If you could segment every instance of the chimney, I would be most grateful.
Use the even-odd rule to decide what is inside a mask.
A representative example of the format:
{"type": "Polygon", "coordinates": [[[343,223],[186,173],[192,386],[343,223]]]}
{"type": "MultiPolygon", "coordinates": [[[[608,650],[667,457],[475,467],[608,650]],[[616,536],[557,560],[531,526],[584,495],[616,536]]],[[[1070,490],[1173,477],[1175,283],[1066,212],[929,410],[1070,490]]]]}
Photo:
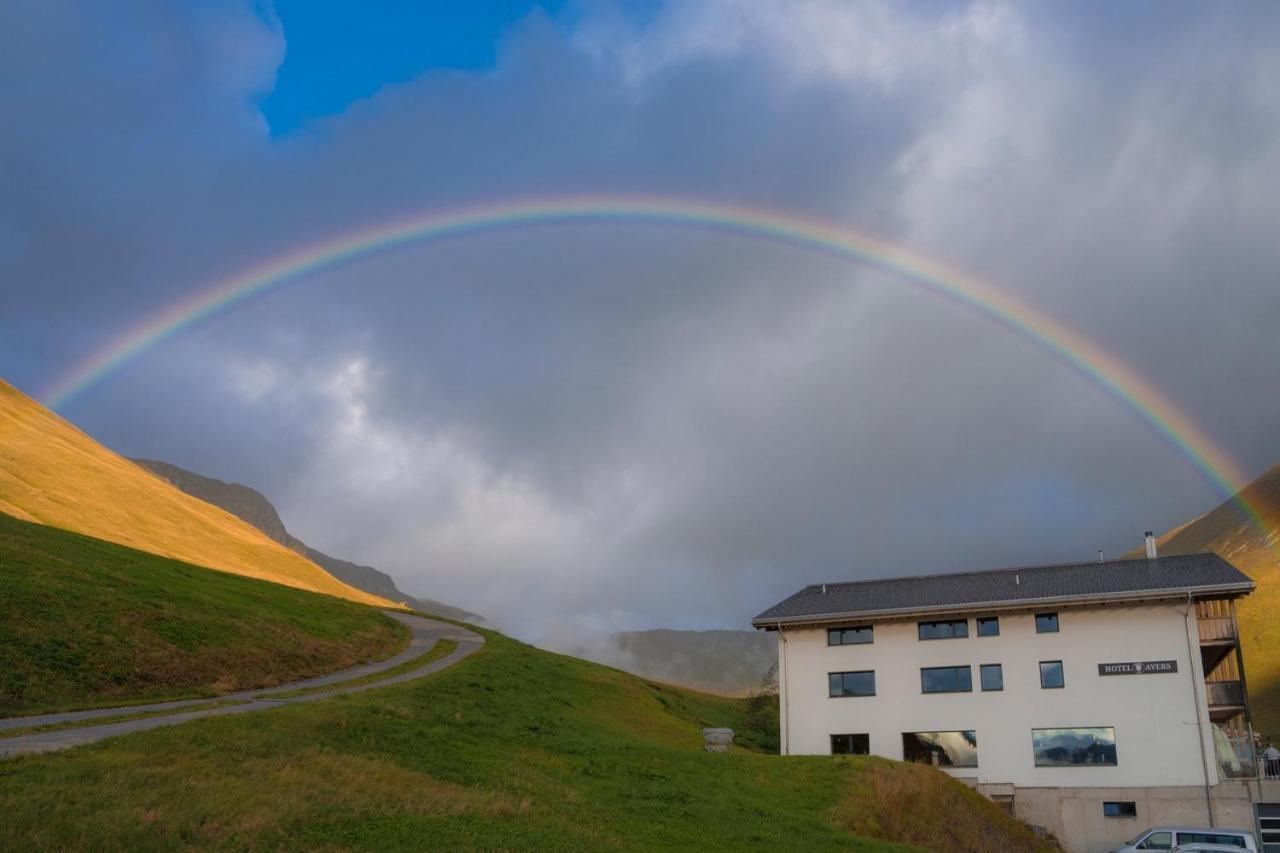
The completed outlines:
{"type": "Polygon", "coordinates": [[[1157,556],[1157,550],[1156,541],[1152,531],[1148,531],[1144,534],[1146,559],[1155,559],[1157,556]]]}
{"type": "Polygon", "coordinates": [[[1098,563],[1105,563],[1103,551],[1099,549],[1098,554],[1098,563]]]}

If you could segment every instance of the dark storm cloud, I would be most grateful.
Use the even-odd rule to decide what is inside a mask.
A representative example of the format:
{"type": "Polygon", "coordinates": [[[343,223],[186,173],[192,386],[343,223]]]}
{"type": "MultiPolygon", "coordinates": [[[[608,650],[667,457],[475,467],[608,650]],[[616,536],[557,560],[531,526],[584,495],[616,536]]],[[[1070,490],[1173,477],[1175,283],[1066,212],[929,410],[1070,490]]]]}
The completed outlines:
{"type": "MultiPolygon", "coordinates": [[[[267,90],[290,34],[260,10],[227,3],[192,17],[143,6],[110,20],[114,39],[93,38],[101,23],[39,7],[4,10],[0,100],[6,111],[0,215],[0,370],[30,390],[158,306],[261,258],[362,224],[472,201],[581,192],[671,194],[788,210],[849,223],[954,262],[1074,326],[1150,378],[1254,471],[1275,461],[1280,367],[1276,230],[1280,72],[1273,11],[1185,9],[1122,22],[1079,7],[711,2],[666,5],[642,29],[591,5],[573,34],[535,14],[510,35],[494,74],[432,73],[353,105],[343,116],[271,140],[251,105],[267,90]]],[[[70,414],[113,447],[253,484],[273,495],[295,532],[324,549],[391,570],[408,590],[470,606],[525,636],[563,644],[583,631],[621,627],[737,625],[800,582],[1073,558],[1130,547],[1143,528],[1173,525],[1216,499],[1183,459],[1098,388],[997,325],[884,275],[790,248],[703,232],[597,225],[529,229],[416,246],[326,271],[214,319],[148,354],[88,393],[70,414]]]]}

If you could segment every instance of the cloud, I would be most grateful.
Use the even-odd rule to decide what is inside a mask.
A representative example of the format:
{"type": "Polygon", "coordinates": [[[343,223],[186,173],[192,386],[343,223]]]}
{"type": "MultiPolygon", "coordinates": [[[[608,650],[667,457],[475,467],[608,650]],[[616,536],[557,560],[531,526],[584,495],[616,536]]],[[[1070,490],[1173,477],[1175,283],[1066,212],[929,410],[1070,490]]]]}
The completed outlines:
{"type": "MultiPolygon", "coordinates": [[[[129,5],[109,22],[117,39],[94,39],[99,22],[47,8],[0,11],[22,50],[0,53],[0,99],[16,130],[0,141],[6,191],[0,203],[0,371],[29,389],[175,299],[265,258],[369,223],[480,200],[594,192],[690,196],[803,214],[853,226],[955,264],[1075,327],[1151,380],[1253,471],[1276,461],[1279,293],[1275,288],[1278,160],[1274,12],[1185,6],[1156,13],[1006,4],[740,3],[665,3],[642,25],[605,6],[582,6],[571,25],[535,13],[509,34],[494,72],[431,72],[280,140],[269,137],[255,109],[286,52],[289,24],[252,5],[220,4],[189,15],[129,5]]],[[[1168,527],[1209,506],[1216,496],[1177,453],[1097,387],[996,324],[880,272],[761,241],[679,229],[592,224],[508,231],[410,247],[326,270],[213,318],[140,358],[78,401],[70,414],[109,445],[263,488],[298,535],[327,551],[391,571],[406,590],[470,607],[522,636],[569,648],[587,634],[627,628],[736,626],[804,582],[1079,558],[1131,548],[1142,529],[1168,527]]]]}

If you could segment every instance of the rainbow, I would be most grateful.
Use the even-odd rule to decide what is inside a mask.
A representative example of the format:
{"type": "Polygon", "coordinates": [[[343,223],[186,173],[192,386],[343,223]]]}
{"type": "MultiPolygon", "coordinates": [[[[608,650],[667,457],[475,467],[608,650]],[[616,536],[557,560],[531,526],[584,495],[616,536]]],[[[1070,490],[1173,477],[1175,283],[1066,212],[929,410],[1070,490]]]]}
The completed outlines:
{"type": "MultiPolygon", "coordinates": [[[[543,224],[610,223],[699,228],[746,237],[765,239],[869,265],[974,311],[1023,338],[1098,386],[1166,440],[1216,489],[1231,497],[1247,482],[1240,468],[1195,424],[1143,378],[1083,336],[1011,296],[965,274],[862,233],[813,219],[770,211],[675,198],[588,196],[500,202],[427,213],[352,231],[288,252],[200,289],[149,317],[57,378],[41,397],[51,408],[60,409],[96,383],[154,347],[207,318],[230,309],[254,296],[300,281],[313,272],[409,244],[543,224]]],[[[1258,524],[1256,513],[1242,502],[1241,507],[1258,524]]]]}

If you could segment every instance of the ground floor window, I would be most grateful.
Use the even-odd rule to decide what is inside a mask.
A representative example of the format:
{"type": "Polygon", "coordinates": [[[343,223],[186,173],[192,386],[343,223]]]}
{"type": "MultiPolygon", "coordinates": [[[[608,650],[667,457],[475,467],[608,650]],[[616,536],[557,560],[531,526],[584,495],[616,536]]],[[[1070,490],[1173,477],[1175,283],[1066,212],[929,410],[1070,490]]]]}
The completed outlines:
{"type": "Polygon", "coordinates": [[[928,732],[903,733],[903,742],[904,760],[946,767],[977,767],[977,752],[976,731],[941,731],[928,732]]]}
{"type": "Polygon", "coordinates": [[[831,755],[869,755],[869,735],[864,733],[856,734],[834,734],[830,736],[831,742],[831,755]]]}
{"type": "Polygon", "coordinates": [[[1036,766],[1048,767],[1057,766],[1113,766],[1117,764],[1114,727],[1092,727],[1088,728],[1070,728],[1036,729],[1032,731],[1033,749],[1036,766]]]}
{"type": "Polygon", "coordinates": [[[1136,818],[1136,803],[1132,801],[1105,801],[1103,804],[1104,817],[1131,818],[1136,818]]]}

